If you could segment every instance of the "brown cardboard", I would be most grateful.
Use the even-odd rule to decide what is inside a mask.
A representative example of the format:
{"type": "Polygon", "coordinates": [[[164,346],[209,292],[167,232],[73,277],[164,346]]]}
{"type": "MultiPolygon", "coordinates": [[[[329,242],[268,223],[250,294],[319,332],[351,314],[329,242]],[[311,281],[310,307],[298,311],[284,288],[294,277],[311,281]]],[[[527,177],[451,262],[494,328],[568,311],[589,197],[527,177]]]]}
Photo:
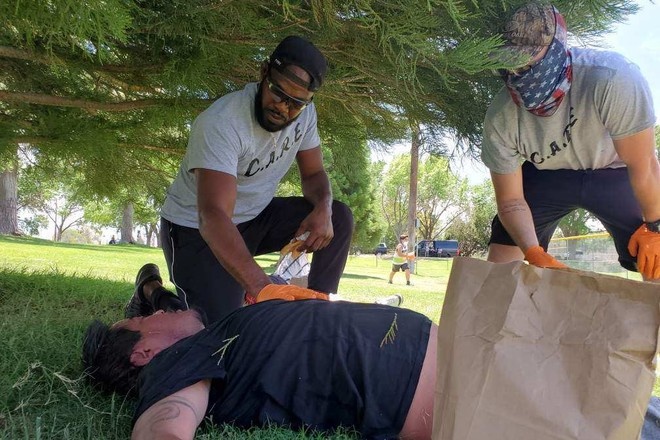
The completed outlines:
{"type": "Polygon", "coordinates": [[[660,326],[660,285],[581,271],[540,269],[521,262],[498,264],[468,258],[455,258],[438,329],[438,377],[435,400],[433,440],[480,440],[637,439],[639,435],[655,378],[655,357],[658,350],[658,330],[660,326]]]}

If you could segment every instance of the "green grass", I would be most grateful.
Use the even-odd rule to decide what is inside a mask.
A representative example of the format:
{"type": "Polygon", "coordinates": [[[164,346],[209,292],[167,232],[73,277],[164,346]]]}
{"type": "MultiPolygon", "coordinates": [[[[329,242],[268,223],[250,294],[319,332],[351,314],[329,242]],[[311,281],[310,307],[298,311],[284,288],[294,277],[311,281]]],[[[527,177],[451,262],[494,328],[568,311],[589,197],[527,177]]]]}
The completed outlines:
{"type": "MultiPolygon", "coordinates": [[[[124,305],[132,293],[135,273],[145,262],[155,262],[166,272],[161,250],[137,246],[104,246],[60,244],[38,239],[0,236],[0,372],[0,438],[15,439],[125,439],[129,437],[133,401],[119,396],[104,396],[87,386],[81,378],[80,354],[82,338],[87,324],[95,317],[108,322],[121,319],[124,305]]],[[[451,263],[445,260],[423,260],[418,262],[417,274],[412,276],[413,286],[407,287],[402,272],[395,276],[393,285],[386,284],[392,261],[366,255],[350,258],[339,288],[341,297],[351,300],[372,302],[378,298],[397,293],[404,295],[404,306],[424,314],[438,322],[451,263]]],[[[307,433],[297,433],[281,428],[255,429],[248,431],[223,426],[202,430],[197,439],[321,439],[329,436],[307,433]]],[[[259,263],[271,272],[277,260],[277,254],[258,258],[259,263]]],[[[334,439],[354,439],[349,431],[335,433],[334,439]]]]}
{"type": "MultiPolygon", "coordinates": [[[[0,372],[0,439],[125,439],[130,436],[131,416],[134,402],[117,395],[105,396],[90,388],[81,378],[80,354],[82,338],[87,325],[94,317],[109,322],[121,319],[124,305],[132,293],[135,273],[145,262],[156,262],[166,273],[162,250],[130,245],[103,246],[60,244],[38,239],[0,236],[0,372]]],[[[396,293],[403,294],[405,307],[416,310],[438,323],[452,260],[427,259],[418,261],[416,271],[412,276],[413,286],[405,286],[404,274],[396,273],[393,286],[387,283],[392,261],[365,255],[350,257],[339,287],[340,296],[348,300],[369,302],[396,293]]],[[[218,427],[206,427],[197,434],[200,439],[242,439],[261,440],[322,439],[351,440],[357,438],[348,431],[339,432],[332,436],[275,428],[240,430],[225,425],[218,427]]],[[[277,254],[258,257],[259,263],[270,273],[277,262],[277,254]]],[[[660,395],[660,383],[656,382],[653,394],[660,395]]]]}

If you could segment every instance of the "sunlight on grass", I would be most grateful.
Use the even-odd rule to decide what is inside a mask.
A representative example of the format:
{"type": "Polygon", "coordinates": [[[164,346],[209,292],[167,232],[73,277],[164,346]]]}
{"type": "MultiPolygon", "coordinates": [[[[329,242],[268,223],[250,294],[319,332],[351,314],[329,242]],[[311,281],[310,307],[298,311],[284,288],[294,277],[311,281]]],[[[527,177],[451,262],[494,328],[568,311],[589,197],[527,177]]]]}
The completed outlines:
{"type": "MultiPolygon", "coordinates": [[[[161,250],[134,245],[96,246],[59,244],[39,239],[0,236],[0,312],[4,318],[0,322],[0,408],[0,438],[79,439],[124,439],[129,437],[134,402],[117,395],[104,396],[87,386],[81,377],[80,352],[84,330],[91,319],[98,318],[107,322],[120,320],[126,302],[132,293],[135,274],[144,263],[153,262],[159,265],[165,278],[167,273],[161,250]]],[[[420,259],[411,278],[413,286],[406,286],[404,273],[397,273],[391,286],[387,282],[391,267],[391,259],[364,255],[350,257],[340,283],[338,296],[347,300],[369,302],[394,294],[402,294],[404,307],[417,311],[438,322],[449,276],[452,260],[440,259],[420,259]]],[[[275,428],[242,430],[224,425],[204,428],[196,436],[200,439],[261,439],[351,440],[357,437],[346,431],[339,431],[333,436],[275,428]]],[[[273,271],[278,259],[277,253],[258,257],[257,261],[269,273],[273,271]]],[[[653,394],[660,395],[660,383],[656,382],[653,394]]]]}
{"type": "MultiPolygon", "coordinates": [[[[167,272],[161,250],[133,245],[71,245],[30,238],[0,236],[0,311],[4,319],[0,322],[0,403],[0,438],[79,439],[124,439],[129,437],[134,402],[117,395],[105,396],[86,385],[81,375],[80,354],[82,338],[87,325],[93,317],[108,322],[120,320],[126,302],[132,293],[135,274],[144,263],[153,262],[159,265],[166,278],[167,272]]],[[[393,285],[387,284],[392,260],[366,256],[350,257],[339,287],[339,296],[347,300],[373,302],[377,299],[397,293],[404,296],[404,306],[424,314],[434,321],[438,321],[451,265],[450,260],[418,261],[417,274],[412,275],[413,286],[406,286],[403,273],[396,274],[393,285]]],[[[281,428],[251,429],[247,431],[224,425],[202,429],[196,437],[202,439],[263,439],[350,440],[357,437],[348,431],[338,431],[335,435],[294,432],[281,428]]],[[[271,254],[259,257],[257,261],[269,273],[273,271],[279,255],[271,254]]]]}
{"type": "MultiPolygon", "coordinates": [[[[33,271],[90,278],[100,278],[133,284],[137,270],[146,263],[151,262],[155,263],[160,267],[164,278],[167,278],[166,264],[160,249],[136,245],[93,245],[57,244],[47,240],[17,237],[0,237],[0,267],[23,271],[33,271]]],[[[404,298],[404,306],[424,314],[434,321],[438,322],[452,260],[446,259],[422,259],[417,262],[416,272],[411,275],[412,286],[406,286],[404,274],[400,272],[395,275],[393,284],[386,284],[391,268],[391,258],[379,258],[374,255],[350,256],[339,286],[339,296],[348,300],[372,302],[379,298],[400,293],[404,298]]],[[[257,262],[269,273],[274,271],[279,255],[269,254],[257,258],[257,262]]],[[[127,297],[133,287],[127,286],[127,297]]],[[[165,283],[170,288],[174,287],[169,283],[165,283]]]]}

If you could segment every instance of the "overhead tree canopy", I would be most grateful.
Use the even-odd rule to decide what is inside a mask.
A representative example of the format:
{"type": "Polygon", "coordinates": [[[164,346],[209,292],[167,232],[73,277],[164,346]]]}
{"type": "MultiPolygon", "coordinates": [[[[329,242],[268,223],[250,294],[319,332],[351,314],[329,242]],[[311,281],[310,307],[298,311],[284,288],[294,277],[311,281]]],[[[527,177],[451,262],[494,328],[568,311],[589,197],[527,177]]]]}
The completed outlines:
{"type": "MultiPolygon", "coordinates": [[[[258,67],[282,37],[295,33],[312,39],[331,63],[327,81],[315,99],[323,138],[335,154],[350,154],[353,146],[370,140],[370,145],[387,144],[406,135],[406,117],[435,132],[452,135],[466,148],[478,148],[482,117],[491,95],[501,85],[488,72],[502,65],[487,56],[500,42],[496,34],[503,17],[523,2],[519,0],[458,1],[420,0],[358,0],[310,1],[109,0],[99,1],[53,0],[46,3],[35,0],[0,1],[0,170],[5,169],[19,142],[34,146],[37,156],[61,159],[84,172],[89,190],[104,195],[133,182],[135,191],[157,191],[172,176],[174,167],[163,163],[165,157],[176,163],[185,149],[190,120],[215,99],[258,78],[258,67]],[[150,182],[145,188],[136,184],[150,182]]],[[[619,0],[589,0],[581,2],[556,1],[567,17],[570,29],[585,37],[594,36],[635,9],[634,2],[619,0]]]]}

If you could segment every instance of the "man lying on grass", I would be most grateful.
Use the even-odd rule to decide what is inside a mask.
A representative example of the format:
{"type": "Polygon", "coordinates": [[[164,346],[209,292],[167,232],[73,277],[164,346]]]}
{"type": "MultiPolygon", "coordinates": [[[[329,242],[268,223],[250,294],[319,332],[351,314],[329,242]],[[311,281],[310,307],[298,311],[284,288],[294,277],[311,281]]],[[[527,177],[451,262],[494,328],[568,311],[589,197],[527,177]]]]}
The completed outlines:
{"type": "MultiPolygon", "coordinates": [[[[353,427],[364,437],[382,439],[392,438],[427,439],[431,438],[434,387],[436,370],[436,326],[426,317],[413,311],[382,305],[318,300],[286,301],[275,299],[240,308],[220,321],[207,326],[196,310],[158,311],[149,316],[138,316],[118,322],[111,326],[95,321],[88,328],[83,349],[83,362],[91,380],[105,389],[137,393],[139,397],[134,419],[133,438],[193,438],[198,426],[206,416],[214,423],[231,423],[239,428],[270,424],[327,431],[342,427],[353,427]]],[[[157,298],[154,308],[159,308],[167,296],[158,276],[139,276],[135,296],[145,303],[157,298]]],[[[309,290],[293,286],[276,286],[295,299],[311,295],[309,290]]],[[[166,308],[171,310],[177,307],[174,299],[166,308]]]]}

